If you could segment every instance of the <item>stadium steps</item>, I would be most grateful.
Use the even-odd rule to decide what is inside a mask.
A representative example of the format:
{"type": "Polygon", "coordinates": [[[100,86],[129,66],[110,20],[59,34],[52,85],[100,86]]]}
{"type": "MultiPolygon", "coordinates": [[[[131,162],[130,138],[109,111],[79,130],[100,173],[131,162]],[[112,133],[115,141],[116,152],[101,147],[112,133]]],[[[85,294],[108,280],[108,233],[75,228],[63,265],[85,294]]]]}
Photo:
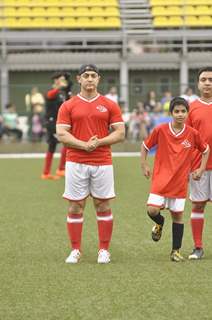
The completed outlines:
{"type": "Polygon", "coordinates": [[[152,32],[153,31],[151,9],[150,11],[149,1],[145,0],[120,0],[119,3],[120,7],[120,11],[122,23],[122,27],[124,31],[128,34],[147,34],[152,32]]]}

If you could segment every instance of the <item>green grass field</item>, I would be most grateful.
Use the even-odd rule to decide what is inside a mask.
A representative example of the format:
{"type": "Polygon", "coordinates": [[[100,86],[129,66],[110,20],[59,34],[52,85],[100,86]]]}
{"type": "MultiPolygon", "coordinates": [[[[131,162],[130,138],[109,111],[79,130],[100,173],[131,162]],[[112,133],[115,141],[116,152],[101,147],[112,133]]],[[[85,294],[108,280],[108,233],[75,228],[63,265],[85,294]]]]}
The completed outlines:
{"type": "MultiPolygon", "coordinates": [[[[169,260],[171,245],[171,222],[168,212],[166,212],[166,222],[162,239],[159,243],[153,243],[150,236],[152,224],[146,216],[146,202],[149,184],[140,173],[139,158],[114,158],[117,198],[113,203],[113,212],[115,219],[113,238],[111,246],[112,264],[99,266],[96,262],[97,256],[97,230],[95,216],[90,200],[86,206],[83,239],[83,257],[78,265],[66,265],[64,261],[69,252],[69,245],[66,232],[66,212],[67,204],[61,197],[63,190],[64,181],[43,181],[39,179],[43,160],[1,160],[1,172],[0,259],[0,320],[7,320],[113,320],[200,320],[212,319],[211,303],[212,299],[212,231],[211,205],[209,204],[206,213],[206,224],[204,236],[205,246],[205,258],[201,261],[192,262],[187,260],[183,263],[174,263],[169,260]]],[[[185,213],[185,232],[182,252],[186,257],[192,249],[192,242],[189,221],[190,208],[188,203],[185,213]]]]}

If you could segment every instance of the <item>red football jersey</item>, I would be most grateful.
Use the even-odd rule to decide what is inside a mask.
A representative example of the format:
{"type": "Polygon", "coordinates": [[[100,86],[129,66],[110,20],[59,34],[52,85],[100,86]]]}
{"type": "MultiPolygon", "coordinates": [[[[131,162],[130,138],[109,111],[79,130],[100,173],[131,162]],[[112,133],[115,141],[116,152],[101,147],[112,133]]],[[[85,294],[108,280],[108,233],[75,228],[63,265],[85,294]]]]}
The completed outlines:
{"type": "MultiPolygon", "coordinates": [[[[212,101],[211,103],[207,103],[201,100],[202,99],[198,99],[196,100],[190,104],[190,109],[186,124],[187,123],[190,126],[196,129],[200,134],[202,138],[202,139],[206,141],[210,147],[210,150],[212,150],[212,101]]],[[[201,158],[201,154],[196,150],[193,155],[193,159],[192,170],[198,168],[200,164],[201,158]]],[[[209,158],[208,160],[206,169],[208,170],[212,170],[212,151],[210,151],[209,158]]]]}
{"type": "Polygon", "coordinates": [[[179,133],[175,133],[172,128],[171,123],[167,123],[157,126],[152,132],[148,138],[144,141],[144,145],[147,150],[151,149],[153,146],[157,146],[153,171],[151,188],[151,192],[165,197],[176,198],[185,198],[187,193],[187,189],[189,174],[191,170],[192,154],[196,147],[202,154],[208,148],[207,144],[202,140],[198,131],[186,125],[184,127],[179,133]]]}
{"type": "MultiPolygon", "coordinates": [[[[83,141],[88,141],[92,136],[97,135],[99,139],[108,136],[109,132],[110,126],[117,123],[123,123],[120,107],[111,100],[98,94],[93,100],[88,100],[78,95],[77,95],[62,104],[59,110],[57,121],[57,125],[66,125],[70,126],[70,133],[76,138],[83,141]]],[[[93,165],[107,165],[112,164],[111,148],[108,146],[101,146],[91,152],[86,152],[86,151],[73,148],[68,148],[66,158],[67,162],[68,161],[93,165]]]]}

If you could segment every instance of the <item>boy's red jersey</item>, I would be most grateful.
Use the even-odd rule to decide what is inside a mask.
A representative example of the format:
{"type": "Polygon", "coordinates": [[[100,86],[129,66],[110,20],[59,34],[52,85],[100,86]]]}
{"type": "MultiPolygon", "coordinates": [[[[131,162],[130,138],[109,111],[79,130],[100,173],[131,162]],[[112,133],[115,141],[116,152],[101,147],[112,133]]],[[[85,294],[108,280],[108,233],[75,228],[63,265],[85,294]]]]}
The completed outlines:
{"type": "Polygon", "coordinates": [[[167,123],[159,126],[154,129],[148,138],[144,141],[144,145],[147,150],[151,149],[153,146],[157,146],[152,179],[151,190],[150,192],[166,197],[175,198],[185,198],[187,193],[187,189],[189,174],[191,170],[192,158],[192,154],[195,149],[198,149],[203,154],[208,148],[207,144],[202,139],[198,131],[186,125],[183,128],[177,135],[172,128],[171,123],[167,123]]]}
{"type": "MultiPolygon", "coordinates": [[[[206,141],[210,147],[210,150],[212,150],[212,123],[211,125],[212,119],[212,101],[211,103],[207,103],[199,99],[196,100],[190,104],[190,109],[188,117],[186,123],[190,126],[196,129],[200,134],[202,138],[202,139],[206,141]]],[[[193,154],[193,156],[192,171],[200,166],[201,156],[200,152],[197,149],[193,154]]],[[[212,152],[210,152],[206,168],[208,170],[212,170],[212,152]]]]}

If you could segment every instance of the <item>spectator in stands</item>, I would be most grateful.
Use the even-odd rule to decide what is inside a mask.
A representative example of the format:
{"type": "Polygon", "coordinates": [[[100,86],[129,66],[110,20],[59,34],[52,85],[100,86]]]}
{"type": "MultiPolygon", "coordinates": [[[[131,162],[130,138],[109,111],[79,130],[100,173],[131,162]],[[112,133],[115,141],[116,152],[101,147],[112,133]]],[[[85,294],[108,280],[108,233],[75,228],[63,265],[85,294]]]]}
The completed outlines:
{"type": "Polygon", "coordinates": [[[110,99],[116,103],[120,102],[119,101],[118,92],[117,94],[117,89],[114,85],[113,87],[111,87],[109,91],[105,96],[110,99]]]}
{"type": "Polygon", "coordinates": [[[53,180],[57,179],[65,174],[65,167],[66,149],[64,146],[61,150],[61,154],[60,159],[59,166],[56,172],[56,176],[51,174],[51,169],[53,158],[58,142],[56,135],[56,124],[57,116],[59,109],[63,102],[69,99],[71,95],[72,82],[70,79],[70,74],[66,72],[56,72],[52,77],[53,83],[52,88],[47,92],[46,97],[46,110],[45,119],[46,123],[47,135],[48,150],[46,154],[44,166],[43,171],[41,178],[45,180],[48,179],[53,180]]]}
{"type": "Polygon", "coordinates": [[[0,116],[0,140],[2,138],[3,132],[3,119],[1,115],[0,116]]]}
{"type": "Polygon", "coordinates": [[[42,113],[44,110],[45,100],[43,94],[38,91],[40,90],[36,87],[33,87],[30,93],[26,94],[25,99],[26,110],[28,113],[32,113],[34,109],[35,108],[36,108],[36,112],[42,113]]]}
{"type": "Polygon", "coordinates": [[[150,90],[152,91],[149,91],[146,102],[144,103],[144,107],[147,112],[151,113],[153,112],[156,105],[156,94],[154,90],[150,90]]]}
{"type": "Polygon", "coordinates": [[[18,127],[19,122],[15,104],[11,103],[8,103],[5,108],[6,110],[3,114],[3,131],[2,133],[6,135],[15,137],[16,139],[20,141],[22,138],[23,132],[18,127]]]}
{"type": "Polygon", "coordinates": [[[162,97],[160,102],[161,104],[162,109],[164,112],[164,113],[168,114],[169,112],[169,106],[170,102],[172,99],[172,92],[168,90],[166,92],[165,90],[163,97],[162,97]]]}
{"type": "Polygon", "coordinates": [[[31,121],[31,141],[34,142],[41,142],[43,136],[45,132],[44,125],[44,120],[43,116],[40,112],[38,108],[38,111],[36,107],[34,107],[32,116],[31,121]]]}
{"type": "Polygon", "coordinates": [[[189,88],[186,89],[184,94],[181,96],[190,103],[196,100],[198,97],[197,95],[193,93],[193,89],[189,87],[189,88]]]}
{"type": "MultiPolygon", "coordinates": [[[[28,120],[29,128],[29,132],[28,132],[30,140],[34,141],[35,136],[33,135],[32,130],[32,118],[35,113],[40,116],[38,117],[40,118],[44,117],[43,116],[45,101],[43,94],[39,92],[39,91],[38,87],[33,87],[30,93],[26,94],[25,99],[26,110],[28,114],[28,120]]],[[[43,118],[42,121],[43,123],[43,118]]]]}

